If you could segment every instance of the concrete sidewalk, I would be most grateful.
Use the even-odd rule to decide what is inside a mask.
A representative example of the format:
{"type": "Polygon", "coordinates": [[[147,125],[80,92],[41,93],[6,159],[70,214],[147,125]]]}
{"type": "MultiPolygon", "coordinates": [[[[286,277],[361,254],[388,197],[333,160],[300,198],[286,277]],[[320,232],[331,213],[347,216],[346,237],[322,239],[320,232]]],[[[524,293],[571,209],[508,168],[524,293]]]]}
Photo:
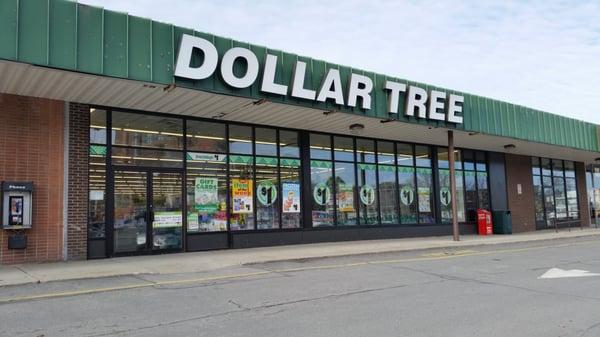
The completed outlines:
{"type": "Polygon", "coordinates": [[[141,256],[115,258],[98,260],[0,266],[0,286],[74,279],[143,274],[171,274],[207,271],[246,264],[301,259],[416,250],[438,248],[449,248],[524,242],[588,236],[600,236],[600,229],[592,228],[578,229],[562,230],[557,233],[552,230],[539,231],[509,235],[480,236],[470,235],[461,237],[461,241],[453,242],[451,236],[363,241],[339,242],[258,248],[141,256]]]}

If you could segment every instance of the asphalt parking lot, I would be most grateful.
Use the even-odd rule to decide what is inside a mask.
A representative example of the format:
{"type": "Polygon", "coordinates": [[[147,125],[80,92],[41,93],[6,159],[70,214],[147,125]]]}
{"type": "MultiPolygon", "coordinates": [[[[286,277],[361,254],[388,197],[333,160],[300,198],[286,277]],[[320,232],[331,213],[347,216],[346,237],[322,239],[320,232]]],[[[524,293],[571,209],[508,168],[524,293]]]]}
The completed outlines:
{"type": "Polygon", "coordinates": [[[600,277],[593,273],[600,273],[600,241],[596,236],[524,243],[449,249],[436,249],[278,262],[225,268],[208,272],[165,275],[144,275],[86,279],[0,287],[0,336],[330,336],[600,336],[600,277]]]}

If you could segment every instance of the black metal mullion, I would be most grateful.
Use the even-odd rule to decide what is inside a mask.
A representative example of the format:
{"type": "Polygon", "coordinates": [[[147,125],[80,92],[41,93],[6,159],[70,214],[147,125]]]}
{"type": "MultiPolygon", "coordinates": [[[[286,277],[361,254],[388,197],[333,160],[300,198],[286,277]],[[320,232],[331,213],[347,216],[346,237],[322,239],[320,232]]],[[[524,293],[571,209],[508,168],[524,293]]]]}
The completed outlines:
{"type": "MultiPolygon", "coordinates": [[[[382,223],[381,208],[380,189],[379,191],[380,186],[379,177],[379,168],[378,147],[378,142],[373,140],[374,144],[374,148],[375,170],[375,178],[376,183],[375,190],[377,198],[377,217],[378,221],[377,225],[381,225],[382,223]]],[[[360,201],[360,195],[359,197],[359,203],[360,201]]]]}
{"type": "Polygon", "coordinates": [[[413,169],[413,182],[414,194],[415,202],[416,210],[415,208],[416,214],[416,218],[415,222],[416,224],[420,224],[421,223],[420,218],[420,212],[418,192],[418,182],[417,175],[416,154],[416,146],[415,144],[411,144],[412,149],[413,169]]]}
{"type": "Polygon", "coordinates": [[[397,143],[393,142],[394,159],[394,163],[393,163],[395,170],[394,169],[395,181],[395,199],[396,209],[395,209],[397,216],[397,224],[400,225],[401,223],[401,216],[400,193],[400,189],[398,176],[399,172],[399,167],[397,163],[398,158],[397,149],[397,143]]]}
{"type": "MultiPolygon", "coordinates": [[[[330,151],[332,168],[331,169],[332,185],[333,189],[332,193],[333,203],[333,226],[339,226],[337,216],[338,209],[337,208],[337,178],[335,169],[336,165],[335,157],[334,152],[335,145],[334,140],[334,135],[328,135],[330,139],[330,151]]],[[[328,207],[325,205],[326,209],[328,207]]]]}
{"type": "Polygon", "coordinates": [[[436,224],[443,224],[443,220],[441,214],[441,204],[439,198],[439,192],[441,187],[438,160],[438,146],[433,146],[429,148],[430,152],[431,164],[431,181],[432,185],[430,197],[430,203],[433,202],[432,209],[434,212],[433,217],[436,224]]]}
{"type": "Polygon", "coordinates": [[[252,230],[256,230],[258,227],[257,221],[258,223],[258,202],[256,192],[257,181],[256,180],[256,156],[255,127],[251,127],[252,155],[251,153],[252,159],[252,190],[249,192],[252,193],[253,203],[253,215],[254,217],[253,222],[253,226],[252,230]]]}
{"type": "Polygon", "coordinates": [[[282,227],[283,215],[282,217],[283,208],[283,201],[282,186],[281,175],[280,140],[280,134],[279,129],[275,129],[276,135],[275,144],[276,142],[276,147],[277,165],[276,169],[277,173],[277,184],[276,186],[278,195],[280,200],[274,202],[276,207],[278,211],[278,228],[280,229],[284,228],[282,227]]]}
{"type": "Polygon", "coordinates": [[[184,118],[183,121],[183,159],[182,186],[182,195],[183,193],[182,204],[182,248],[181,246],[182,251],[187,251],[187,231],[188,225],[187,220],[188,216],[188,210],[187,177],[187,118],[184,118]]]}
{"type": "MultiPolygon", "coordinates": [[[[357,223],[356,224],[357,226],[362,225],[361,213],[360,192],[358,174],[362,173],[358,166],[359,164],[359,159],[357,145],[357,141],[356,137],[352,137],[353,147],[354,148],[353,153],[355,173],[355,184],[354,193],[358,190],[357,197],[358,195],[357,201],[359,202],[355,202],[356,212],[357,223]]],[[[363,178],[363,184],[365,179],[363,178]]]]}
{"type": "Polygon", "coordinates": [[[230,183],[231,185],[230,178],[230,158],[231,156],[230,151],[229,128],[230,124],[226,124],[225,130],[226,134],[225,136],[226,140],[225,144],[226,146],[226,206],[227,208],[226,213],[226,217],[227,221],[226,222],[228,243],[228,247],[231,248],[232,246],[231,218],[231,188],[230,183]]]}
{"type": "Polygon", "coordinates": [[[146,174],[146,184],[147,182],[146,191],[147,218],[146,231],[146,251],[152,251],[153,245],[153,233],[152,233],[154,213],[154,209],[153,182],[154,178],[153,176],[154,172],[150,170],[146,171],[141,171],[146,174]]]}
{"type": "Polygon", "coordinates": [[[106,109],[107,113],[106,130],[106,144],[107,148],[105,162],[106,160],[105,176],[106,198],[107,202],[105,206],[106,207],[105,216],[105,242],[106,256],[113,256],[114,250],[114,173],[112,165],[112,109],[106,109]]]}

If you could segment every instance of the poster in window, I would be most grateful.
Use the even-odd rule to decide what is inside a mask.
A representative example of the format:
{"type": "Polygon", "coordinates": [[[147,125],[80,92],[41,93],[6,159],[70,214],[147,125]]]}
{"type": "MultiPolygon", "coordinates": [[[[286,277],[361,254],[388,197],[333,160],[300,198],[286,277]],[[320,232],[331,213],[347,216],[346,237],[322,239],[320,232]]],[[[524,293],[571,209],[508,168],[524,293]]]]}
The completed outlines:
{"type": "Polygon", "coordinates": [[[300,213],[300,184],[296,182],[283,182],[282,185],[283,209],[283,213],[300,213]]]}
{"type": "Polygon", "coordinates": [[[354,192],[352,186],[344,184],[338,184],[338,207],[339,211],[344,212],[350,212],[354,211],[354,192]]]}
{"type": "Polygon", "coordinates": [[[430,201],[430,189],[427,187],[419,187],[418,190],[418,196],[419,212],[431,212],[430,201]]]}
{"type": "Polygon", "coordinates": [[[253,180],[233,178],[231,180],[232,206],[233,208],[232,212],[235,214],[245,214],[253,212],[253,180]]]}
{"type": "Polygon", "coordinates": [[[199,177],[195,179],[195,193],[194,198],[196,211],[197,210],[202,213],[213,214],[218,210],[219,203],[218,196],[218,178],[209,178],[199,177]]]}

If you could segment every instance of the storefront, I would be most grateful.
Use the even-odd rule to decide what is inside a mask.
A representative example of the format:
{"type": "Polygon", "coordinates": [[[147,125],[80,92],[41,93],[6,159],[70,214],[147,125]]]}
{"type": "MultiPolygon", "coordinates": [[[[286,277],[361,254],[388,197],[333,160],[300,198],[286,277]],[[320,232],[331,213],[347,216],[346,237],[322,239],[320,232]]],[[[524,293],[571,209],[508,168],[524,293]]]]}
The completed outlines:
{"type": "MultiPolygon", "coordinates": [[[[592,165],[599,156],[598,126],[504,102],[332,64],[111,11],[66,1],[22,2],[6,1],[0,22],[0,94],[1,181],[30,181],[33,187],[32,228],[3,225],[0,263],[42,261],[350,240],[394,238],[451,234],[455,216],[461,234],[474,233],[477,209],[511,212],[514,232],[543,229],[570,222],[589,226],[592,182],[586,186],[586,165],[592,165]],[[9,237],[27,236],[27,248],[9,248],[9,237]]],[[[3,214],[13,215],[5,206],[3,214]]]]}

